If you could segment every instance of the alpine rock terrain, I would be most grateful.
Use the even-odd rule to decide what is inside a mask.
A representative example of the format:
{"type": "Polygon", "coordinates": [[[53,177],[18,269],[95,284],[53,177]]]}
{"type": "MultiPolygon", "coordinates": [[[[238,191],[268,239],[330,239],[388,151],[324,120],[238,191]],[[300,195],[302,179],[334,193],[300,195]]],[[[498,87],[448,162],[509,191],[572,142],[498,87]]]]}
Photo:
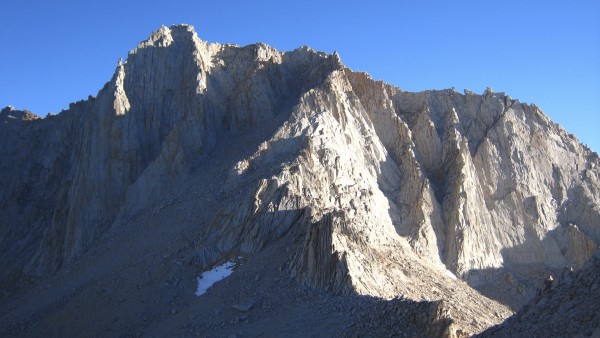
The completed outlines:
{"type": "Polygon", "coordinates": [[[304,47],[283,53],[261,43],[243,47],[202,42],[189,24],[160,28],[118,64],[111,80],[93,97],[71,104],[67,110],[44,118],[9,106],[0,112],[0,286],[0,336],[66,336],[356,336],[461,337],[479,333],[495,336],[536,336],[536,327],[559,315],[545,311],[544,303],[558,307],[572,289],[587,295],[559,313],[593,312],[562,331],[567,336],[598,333],[598,282],[598,258],[590,261],[600,244],[600,159],[537,108],[488,89],[481,96],[470,91],[438,90],[410,93],[345,67],[336,53],[329,55],[304,47]],[[198,276],[226,262],[234,266],[232,274],[196,297],[198,276]],[[522,308],[518,318],[501,323],[522,308]]]}

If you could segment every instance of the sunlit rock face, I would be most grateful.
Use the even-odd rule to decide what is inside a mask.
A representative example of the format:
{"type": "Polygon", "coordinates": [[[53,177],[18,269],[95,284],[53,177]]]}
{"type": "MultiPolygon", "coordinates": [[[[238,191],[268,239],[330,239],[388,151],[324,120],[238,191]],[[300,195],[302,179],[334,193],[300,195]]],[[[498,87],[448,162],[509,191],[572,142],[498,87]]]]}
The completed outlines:
{"type": "Polygon", "coordinates": [[[464,332],[478,332],[504,318],[530,298],[545,276],[566,266],[579,267],[587,261],[600,244],[600,162],[597,156],[543,114],[540,109],[488,89],[483,95],[451,90],[407,92],[344,67],[337,54],[329,55],[305,47],[283,53],[263,44],[244,46],[209,44],[199,39],[191,26],[161,27],[118,64],[113,77],[96,96],[74,104],[56,116],[41,119],[29,112],[5,108],[0,115],[0,240],[4,250],[0,268],[3,289],[14,287],[25,279],[51,273],[71,263],[107,231],[115,231],[134,214],[151,213],[164,195],[185,185],[189,178],[203,173],[194,169],[213,160],[216,144],[239,142],[240,153],[251,153],[213,179],[224,182],[216,198],[224,199],[219,210],[205,210],[214,216],[199,232],[207,233],[197,245],[197,263],[207,269],[234,252],[253,254],[290,233],[298,245],[283,269],[303,284],[342,293],[357,293],[387,298],[402,296],[417,300],[442,300],[464,332]],[[269,127],[274,130],[253,149],[241,140],[269,127]]]}

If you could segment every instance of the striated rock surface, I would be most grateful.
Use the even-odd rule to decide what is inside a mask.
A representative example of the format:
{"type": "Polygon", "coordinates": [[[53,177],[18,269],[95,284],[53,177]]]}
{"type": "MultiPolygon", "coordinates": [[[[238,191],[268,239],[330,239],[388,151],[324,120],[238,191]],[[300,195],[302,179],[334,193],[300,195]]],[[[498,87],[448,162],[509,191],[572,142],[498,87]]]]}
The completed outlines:
{"type": "Polygon", "coordinates": [[[430,336],[458,336],[479,332],[509,316],[535,294],[546,275],[567,267],[581,268],[600,245],[600,161],[597,154],[586,148],[533,105],[524,104],[489,89],[482,95],[451,90],[407,92],[346,68],[336,53],[329,55],[305,47],[283,53],[263,44],[244,46],[209,44],[199,39],[191,26],[161,27],[118,64],[113,77],[96,96],[74,104],[56,116],[42,119],[29,112],[5,108],[0,114],[0,244],[3,249],[0,280],[5,300],[32,281],[70,266],[106,237],[118,242],[125,228],[144,233],[146,224],[170,221],[161,214],[181,204],[177,212],[190,224],[199,220],[184,247],[194,249],[190,264],[202,271],[234,255],[252,256],[284,240],[288,248],[280,269],[303,285],[343,295],[357,294],[388,299],[404,297],[413,301],[432,301],[436,315],[426,320],[443,322],[430,336]],[[204,193],[212,204],[200,202],[204,193]]]}
{"type": "Polygon", "coordinates": [[[54,271],[79,254],[110,227],[119,211],[147,207],[164,192],[166,187],[186,176],[189,170],[198,164],[214,146],[220,133],[248,128],[272,118],[290,105],[290,100],[325,74],[331,58],[304,48],[284,55],[262,44],[243,47],[205,43],[198,39],[192,27],[184,26],[162,27],[130,53],[126,64],[119,62],[114,76],[95,97],[71,105],[68,110],[46,119],[40,119],[28,112],[19,112],[7,107],[2,112],[1,138],[2,150],[2,194],[0,198],[3,215],[0,226],[6,234],[2,238],[2,246],[10,249],[7,257],[24,257],[3,260],[2,278],[3,282],[13,283],[25,275],[38,275],[54,271]]]}
{"type": "Polygon", "coordinates": [[[281,172],[263,179],[238,203],[228,204],[213,222],[212,235],[201,253],[200,264],[210,264],[216,253],[239,249],[245,252],[259,251],[265,243],[298,223],[310,223],[302,249],[291,265],[292,273],[311,285],[388,297],[412,292],[406,284],[392,285],[402,278],[402,272],[390,268],[411,255],[405,253],[406,248],[439,271],[457,275],[482,292],[516,309],[532,295],[548,272],[567,266],[580,267],[598,247],[599,202],[597,155],[584,148],[534,106],[525,105],[489,90],[482,97],[468,92],[464,95],[452,91],[407,93],[345,69],[332,72],[323,84],[303,95],[288,121],[255,155],[238,163],[232,183],[262,175],[275,166],[281,166],[281,172]],[[285,154],[301,149],[298,156],[281,164],[281,145],[286,143],[285,154]],[[576,200],[588,206],[574,213],[576,200]]]}

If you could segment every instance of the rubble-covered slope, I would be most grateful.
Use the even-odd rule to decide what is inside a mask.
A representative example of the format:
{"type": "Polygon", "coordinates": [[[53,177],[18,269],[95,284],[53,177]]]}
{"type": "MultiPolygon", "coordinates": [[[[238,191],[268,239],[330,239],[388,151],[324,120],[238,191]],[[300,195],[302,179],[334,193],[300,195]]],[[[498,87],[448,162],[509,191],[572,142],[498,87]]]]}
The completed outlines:
{"type": "Polygon", "coordinates": [[[193,241],[193,269],[205,270],[235,254],[254,255],[285,237],[291,241],[281,269],[301,284],[335,293],[444,302],[438,311],[454,324],[445,328],[447,334],[475,333],[501,321],[529,299],[546,274],[568,266],[579,267],[587,261],[600,244],[600,164],[599,157],[546,117],[536,106],[524,104],[488,89],[483,95],[450,90],[409,93],[346,68],[337,54],[329,55],[304,47],[291,52],[279,52],[261,43],[244,47],[206,43],[199,39],[191,26],[162,27],[130,53],[126,62],[119,62],[114,75],[96,97],[71,105],[68,111],[44,119],[10,108],[2,110],[0,129],[0,197],[3,258],[0,279],[6,298],[26,280],[48,275],[77,261],[107,233],[117,236],[121,228],[142,227],[141,217],[160,219],[160,212],[178,201],[174,197],[219,181],[219,190],[209,190],[212,208],[191,200],[179,211],[187,222],[195,221],[185,214],[201,213],[193,241]],[[226,158],[223,171],[217,160],[226,158]]]}
{"type": "Polygon", "coordinates": [[[577,271],[566,269],[563,273],[547,283],[544,290],[534,298],[517,313],[500,325],[490,328],[477,337],[596,337],[600,336],[600,253],[596,253],[581,270],[577,271]]]}

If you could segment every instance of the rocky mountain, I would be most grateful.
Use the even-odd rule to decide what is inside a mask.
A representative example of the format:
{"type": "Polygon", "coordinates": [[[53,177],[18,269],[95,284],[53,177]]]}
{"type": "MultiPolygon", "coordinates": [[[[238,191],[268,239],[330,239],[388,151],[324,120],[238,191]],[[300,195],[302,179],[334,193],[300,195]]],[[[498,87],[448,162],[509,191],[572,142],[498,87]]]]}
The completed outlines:
{"type": "MultiPolygon", "coordinates": [[[[9,107],[0,111],[0,225],[2,305],[0,309],[0,333],[19,336],[62,335],[172,333],[301,335],[290,331],[273,329],[268,317],[284,323],[301,315],[331,323],[330,334],[351,335],[373,332],[357,307],[381,308],[387,324],[375,325],[395,330],[406,322],[405,335],[458,336],[480,332],[510,316],[537,293],[547,275],[584,265],[600,245],[600,159],[534,106],[489,89],[482,95],[451,90],[407,92],[345,67],[336,53],[329,55],[305,47],[282,53],[262,43],[243,47],[201,41],[190,25],[161,28],[132,50],[97,96],[70,105],[68,110],[45,118],[9,107]],[[238,270],[203,296],[194,299],[194,276],[234,257],[245,260],[238,270]],[[250,294],[258,306],[242,321],[211,319],[232,316],[231,310],[208,310],[203,300],[218,307],[224,301],[242,301],[250,294]],[[300,304],[319,304],[324,306],[308,311],[300,304]],[[285,316],[270,310],[274,307],[288,309],[285,316]]],[[[306,323],[303,333],[317,335],[326,329],[306,323]]]]}

